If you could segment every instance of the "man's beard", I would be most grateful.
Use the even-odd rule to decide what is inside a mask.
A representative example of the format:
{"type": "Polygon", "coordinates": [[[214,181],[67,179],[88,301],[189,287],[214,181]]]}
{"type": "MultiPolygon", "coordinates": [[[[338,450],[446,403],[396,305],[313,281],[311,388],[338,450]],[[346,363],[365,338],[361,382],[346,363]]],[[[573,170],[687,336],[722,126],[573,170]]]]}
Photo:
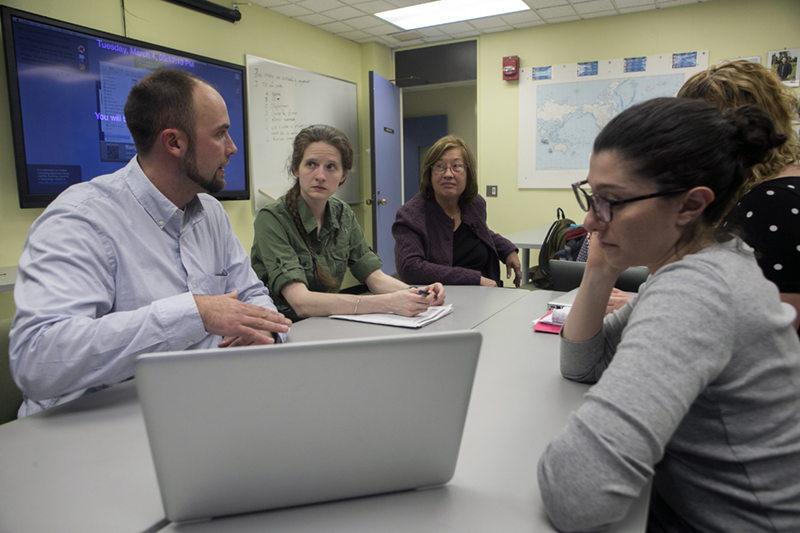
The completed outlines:
{"type": "Polygon", "coordinates": [[[198,185],[206,191],[211,194],[217,193],[224,189],[226,183],[224,178],[217,179],[215,173],[210,178],[206,178],[201,175],[198,170],[196,160],[196,148],[194,139],[189,139],[186,153],[181,161],[180,169],[191,181],[198,185]]]}

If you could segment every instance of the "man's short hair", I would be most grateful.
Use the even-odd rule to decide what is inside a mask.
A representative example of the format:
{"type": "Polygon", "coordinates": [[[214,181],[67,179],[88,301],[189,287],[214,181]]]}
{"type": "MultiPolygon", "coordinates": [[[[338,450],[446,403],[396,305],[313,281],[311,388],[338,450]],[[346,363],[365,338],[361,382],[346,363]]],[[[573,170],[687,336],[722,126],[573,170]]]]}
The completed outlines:
{"type": "Polygon", "coordinates": [[[125,119],[139,154],[147,154],[155,144],[160,133],[166,129],[172,128],[185,132],[190,142],[194,142],[194,130],[195,124],[193,91],[196,86],[206,82],[190,73],[175,69],[162,69],[147,75],[130,90],[124,110],[125,119]]]}

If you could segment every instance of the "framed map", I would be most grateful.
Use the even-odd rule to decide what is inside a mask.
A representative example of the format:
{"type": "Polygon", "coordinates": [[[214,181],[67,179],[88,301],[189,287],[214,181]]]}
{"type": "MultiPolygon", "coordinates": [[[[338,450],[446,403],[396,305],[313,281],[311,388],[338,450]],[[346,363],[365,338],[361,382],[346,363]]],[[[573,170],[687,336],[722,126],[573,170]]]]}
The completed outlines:
{"type": "Polygon", "coordinates": [[[533,69],[522,69],[519,91],[519,121],[518,188],[569,188],[571,183],[585,179],[594,139],[613,117],[634,104],[656,97],[675,96],[687,77],[707,67],[707,53],[697,52],[649,58],[632,58],[602,62],[606,66],[605,71],[592,76],[578,75],[569,79],[533,79],[533,69]],[[629,69],[634,59],[637,69],[629,69]]]}

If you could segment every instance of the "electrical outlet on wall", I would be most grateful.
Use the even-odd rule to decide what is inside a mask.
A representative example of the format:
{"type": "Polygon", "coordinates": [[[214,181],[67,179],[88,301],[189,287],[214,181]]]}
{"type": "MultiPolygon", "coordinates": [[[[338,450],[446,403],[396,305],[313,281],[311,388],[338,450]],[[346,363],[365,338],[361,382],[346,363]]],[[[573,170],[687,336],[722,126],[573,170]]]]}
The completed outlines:
{"type": "Polygon", "coordinates": [[[486,196],[489,197],[497,197],[498,195],[498,186],[494,185],[487,185],[486,196]]]}

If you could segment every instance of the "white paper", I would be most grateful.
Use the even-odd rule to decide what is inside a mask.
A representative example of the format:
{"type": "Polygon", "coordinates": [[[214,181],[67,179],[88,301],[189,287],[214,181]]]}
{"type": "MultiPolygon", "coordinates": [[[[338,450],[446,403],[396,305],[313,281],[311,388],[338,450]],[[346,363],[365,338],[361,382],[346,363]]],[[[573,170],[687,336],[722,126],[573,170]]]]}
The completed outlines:
{"type": "Polygon", "coordinates": [[[432,306],[426,311],[414,317],[406,317],[397,315],[393,313],[379,313],[356,315],[331,315],[330,318],[392,326],[411,328],[420,328],[445,316],[452,312],[452,303],[444,306],[432,306]]]}

